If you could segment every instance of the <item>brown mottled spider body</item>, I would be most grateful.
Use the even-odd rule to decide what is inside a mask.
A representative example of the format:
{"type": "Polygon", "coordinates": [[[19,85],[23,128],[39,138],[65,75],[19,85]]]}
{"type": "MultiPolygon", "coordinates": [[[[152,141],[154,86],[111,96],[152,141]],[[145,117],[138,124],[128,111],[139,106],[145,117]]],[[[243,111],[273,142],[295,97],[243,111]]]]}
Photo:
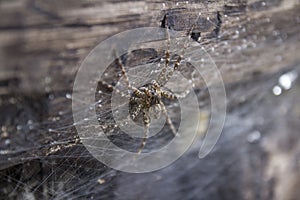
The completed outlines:
{"type": "MultiPolygon", "coordinates": [[[[162,113],[165,117],[167,123],[171,131],[175,135],[177,135],[177,132],[162,100],[162,98],[173,100],[177,98],[184,98],[189,92],[189,91],[179,95],[177,93],[176,95],[168,91],[163,89],[164,85],[169,81],[175,71],[180,69],[180,65],[183,58],[184,51],[186,47],[183,48],[181,54],[176,56],[178,57],[171,63],[169,48],[170,50],[170,34],[168,28],[166,28],[167,44],[167,49],[165,52],[165,56],[164,58],[165,62],[163,67],[158,75],[157,79],[150,82],[142,86],[137,88],[132,85],[129,80],[126,72],[125,67],[118,55],[114,55],[117,59],[117,64],[121,70],[122,75],[124,79],[129,92],[129,117],[136,123],[141,122],[144,126],[144,136],[141,144],[137,152],[139,154],[141,153],[145,146],[149,134],[149,130],[151,119],[158,119],[162,113]]],[[[105,85],[109,88],[113,89],[115,87],[101,80],[102,85],[105,85]]],[[[128,96],[128,95],[116,89],[116,92],[122,93],[122,96],[128,96]]],[[[189,31],[188,36],[193,31],[194,25],[189,31]]]]}
{"type": "Polygon", "coordinates": [[[104,81],[100,83],[108,88],[115,89],[117,93],[122,94],[122,96],[127,96],[129,99],[129,116],[134,122],[144,126],[144,136],[141,144],[137,152],[138,154],[141,153],[145,146],[149,134],[149,130],[150,124],[152,119],[158,119],[161,115],[165,116],[167,125],[168,125],[173,135],[177,135],[177,131],[168,113],[164,103],[162,99],[174,100],[177,98],[183,98],[188,94],[180,95],[174,94],[164,89],[164,86],[169,80],[172,76],[175,70],[178,70],[178,67],[182,58],[183,57],[179,56],[174,63],[174,66],[170,67],[169,64],[170,60],[168,50],[166,53],[165,63],[164,67],[159,74],[157,80],[153,80],[146,84],[140,87],[136,87],[131,84],[128,78],[127,73],[123,64],[116,54],[117,61],[116,63],[121,70],[122,75],[127,88],[128,88],[129,94],[124,94],[124,91],[120,91],[112,85],[104,81]]]}
{"type": "Polygon", "coordinates": [[[176,134],[176,130],[172,122],[167,113],[164,103],[162,101],[162,97],[169,99],[175,99],[176,97],[175,95],[167,91],[162,90],[160,85],[154,80],[152,82],[145,85],[134,90],[130,99],[129,104],[129,110],[130,116],[135,122],[138,116],[142,116],[142,120],[144,124],[145,128],[145,133],[142,144],[138,151],[139,154],[143,149],[146,144],[146,140],[148,136],[150,123],[151,123],[151,118],[158,119],[161,112],[165,115],[167,119],[167,123],[168,123],[174,135],[176,134]]]}
{"type": "Polygon", "coordinates": [[[162,103],[161,98],[164,97],[168,99],[176,99],[175,95],[172,94],[167,91],[161,90],[161,88],[159,84],[154,80],[152,82],[141,87],[136,90],[134,90],[129,102],[130,110],[129,109],[130,115],[130,116],[134,121],[140,113],[143,113],[140,111],[146,110],[151,113],[152,110],[154,112],[152,113],[154,118],[158,118],[159,115],[161,111],[161,105],[162,103]]]}

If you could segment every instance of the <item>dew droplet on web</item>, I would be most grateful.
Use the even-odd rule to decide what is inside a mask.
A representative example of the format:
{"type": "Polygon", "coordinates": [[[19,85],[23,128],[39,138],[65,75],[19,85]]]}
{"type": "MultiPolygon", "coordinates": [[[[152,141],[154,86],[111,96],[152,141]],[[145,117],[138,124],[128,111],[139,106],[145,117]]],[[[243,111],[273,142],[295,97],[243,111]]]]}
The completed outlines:
{"type": "Polygon", "coordinates": [[[291,71],[286,73],[282,75],[281,75],[278,81],[280,86],[284,89],[287,90],[291,89],[292,86],[296,79],[297,79],[298,75],[296,71],[291,71]]]}
{"type": "Polygon", "coordinates": [[[254,143],[259,141],[261,138],[261,133],[258,131],[256,130],[252,132],[247,136],[247,141],[250,143],[254,143]]]}
{"type": "Polygon", "coordinates": [[[275,96],[279,96],[282,92],[282,88],[279,86],[277,85],[273,87],[272,91],[275,96]]]}
{"type": "Polygon", "coordinates": [[[21,125],[17,125],[16,129],[19,130],[23,129],[22,128],[22,126],[21,125]]]}
{"type": "Polygon", "coordinates": [[[71,99],[72,98],[71,94],[68,93],[64,96],[68,99],[71,99]]]}

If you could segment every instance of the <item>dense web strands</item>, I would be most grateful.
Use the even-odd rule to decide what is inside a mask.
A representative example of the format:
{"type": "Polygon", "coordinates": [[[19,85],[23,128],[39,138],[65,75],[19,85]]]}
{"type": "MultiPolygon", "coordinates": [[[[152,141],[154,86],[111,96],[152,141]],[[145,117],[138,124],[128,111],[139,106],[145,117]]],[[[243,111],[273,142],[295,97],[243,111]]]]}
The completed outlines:
{"type": "MultiPolygon", "coordinates": [[[[72,106],[75,125],[82,142],[97,159],[111,167],[122,171],[139,173],[153,171],[169,165],[180,157],[191,145],[198,131],[200,113],[198,100],[192,85],[203,79],[202,87],[207,89],[210,94],[211,106],[211,121],[215,126],[208,126],[208,130],[199,154],[202,158],[210,152],[220,135],[224,123],[226,111],[226,97],[223,82],[219,72],[213,61],[204,49],[196,42],[192,43],[190,37],[200,16],[199,13],[192,26],[187,33],[177,32],[159,28],[142,28],[125,31],[102,42],[93,50],[83,62],[77,74],[73,89],[73,99],[72,106]],[[160,129],[164,127],[164,123],[170,128],[168,132],[175,136],[173,140],[158,151],[141,154],[145,147],[150,134],[154,135],[151,129],[151,120],[156,121],[161,125],[160,129]],[[142,139],[136,151],[137,155],[118,147],[107,135],[124,135],[121,131],[130,136],[138,133],[142,139]],[[107,110],[112,113],[113,117],[99,117],[91,105],[94,101],[94,93],[98,94],[97,99],[103,100],[102,94],[106,90],[112,90],[111,101],[111,108],[107,110]],[[164,101],[168,101],[172,104],[178,101],[181,111],[176,115],[181,118],[175,122],[179,125],[177,131],[165,105],[164,101]],[[140,49],[146,49],[150,56],[145,64],[141,65],[136,59],[140,57],[140,49]],[[90,107],[87,112],[75,113],[79,107],[90,107]],[[109,73],[109,63],[116,64],[112,68],[114,73],[109,73]],[[156,49],[164,53],[160,58],[152,54],[158,54],[156,49]],[[127,49],[135,49],[133,54],[131,50],[125,57],[127,49]],[[109,152],[102,152],[103,145],[107,148],[109,152]],[[142,128],[137,124],[138,120],[142,123],[142,128]],[[131,61],[135,66],[128,68],[131,61]],[[142,77],[139,71],[146,72],[142,77]],[[175,87],[179,82],[182,88],[175,87]],[[160,50],[165,45],[166,49],[160,50]],[[107,76],[111,80],[105,80],[107,76]],[[157,60],[152,63],[153,58],[157,60]],[[96,88],[97,84],[101,86],[96,88]]],[[[107,112],[98,107],[98,113],[107,112]]],[[[117,142],[121,143],[126,140],[124,137],[117,142]]],[[[159,129],[156,124],[153,129],[159,129]]],[[[169,20],[166,16],[163,20],[169,20]]],[[[134,145],[126,144],[130,147],[134,145]]]]}
{"type": "MultiPolygon", "coordinates": [[[[294,139],[289,127],[296,127],[297,109],[293,109],[298,99],[293,87],[299,88],[297,80],[298,70],[291,70],[283,76],[275,73],[257,80],[253,83],[245,82],[234,85],[228,99],[230,112],[224,131],[224,136],[211,154],[201,161],[197,157],[205,134],[210,122],[212,104],[207,86],[202,74],[211,75],[205,66],[211,62],[203,56],[199,58],[201,73],[197,72],[187,56],[180,57],[183,50],[203,48],[212,58],[218,67],[222,69],[224,63],[234,62],[230,55],[239,54],[239,62],[250,62],[241,51],[254,51],[261,47],[263,42],[274,41],[280,44],[285,38],[283,32],[275,31],[267,38],[261,37],[259,32],[248,34],[257,25],[244,14],[243,7],[234,7],[233,3],[229,5],[220,5],[216,11],[211,12],[212,5],[208,4],[203,10],[202,3],[185,2],[159,4],[160,17],[154,25],[163,29],[162,35],[171,37],[170,45],[166,39],[162,45],[155,48],[144,47],[137,50],[133,47],[122,54],[116,55],[114,60],[98,80],[90,80],[95,86],[88,88],[94,96],[94,103],[88,103],[72,94],[71,87],[52,92],[50,86],[56,78],[50,75],[45,78],[45,95],[33,94],[34,97],[22,96],[1,96],[1,109],[10,116],[8,120],[1,118],[0,173],[0,193],[9,198],[32,199],[79,199],[83,198],[100,199],[134,199],[139,198],[152,199],[165,198],[172,196],[188,199],[241,199],[246,196],[240,192],[245,185],[250,196],[263,196],[267,199],[273,195],[265,192],[275,184],[271,178],[258,183],[247,174],[251,173],[260,178],[262,171],[257,171],[255,167],[262,167],[266,152],[260,144],[266,133],[271,134],[275,131],[268,131],[269,126],[280,131],[294,139]],[[196,118],[200,122],[194,145],[175,164],[156,172],[137,175],[120,172],[109,167],[98,161],[88,150],[77,133],[76,125],[89,124],[91,118],[84,117],[74,122],[73,115],[82,116],[90,110],[95,110],[98,125],[111,142],[122,149],[130,152],[143,154],[161,149],[173,140],[180,126],[181,117],[180,96],[184,99],[189,96],[192,89],[195,93],[201,114],[196,118]],[[163,88],[165,98],[149,107],[145,102],[152,96],[146,93],[157,92],[159,88],[163,88]],[[169,85],[154,88],[155,83],[138,85],[142,81],[159,80],[158,84],[165,85],[165,80],[170,78],[169,85]],[[144,130],[146,118],[150,116],[149,137],[144,141],[144,130]],[[123,112],[116,113],[118,108],[128,108],[128,121],[123,112]],[[84,104],[72,111],[72,101],[84,104]],[[135,89],[146,94],[146,98],[133,94],[135,89]],[[126,124],[132,120],[140,129],[132,128],[126,124]],[[184,31],[177,37],[172,37],[173,31],[184,31]],[[274,96],[285,99],[284,103],[277,102],[274,96]],[[119,62],[123,65],[128,77],[127,81],[119,62]],[[234,29],[226,29],[236,23],[241,24],[234,29]],[[129,106],[123,106],[122,102],[126,104],[126,99],[130,101],[129,106]],[[195,45],[188,46],[190,38],[195,45]],[[236,105],[242,106],[242,110],[236,110],[236,105]],[[276,120],[272,121],[269,116],[276,116],[276,120]],[[180,45],[175,44],[176,39],[180,40],[180,45]],[[287,123],[283,128],[277,124],[287,123]],[[148,114],[143,114],[142,105],[148,114]],[[271,99],[272,105],[265,99],[271,99]]],[[[48,18],[47,6],[41,6],[39,2],[33,1],[28,7],[48,18]]],[[[98,154],[113,154],[110,146],[103,145],[97,148],[98,154]]],[[[271,3],[257,3],[250,6],[246,9],[266,9],[271,3]]],[[[280,62],[285,59],[278,54],[267,59],[280,62]]],[[[267,25],[272,24],[272,20],[265,17],[260,20],[267,25]]],[[[92,47],[100,41],[92,43],[88,39],[86,46],[92,47]]],[[[275,156],[269,166],[277,166],[275,156]]],[[[73,28],[72,21],[63,26],[73,28]]],[[[229,70],[233,71],[238,67],[233,64],[229,70]]],[[[179,144],[174,152],[182,151],[179,144]]],[[[237,71],[233,77],[244,75],[237,71]]],[[[230,82],[232,77],[227,77],[226,81],[230,82]]],[[[80,22],[82,27],[86,27],[84,22],[80,22]]],[[[21,41],[29,36],[24,35],[21,41]]],[[[90,139],[98,140],[96,136],[90,139]]],[[[66,62],[73,62],[71,58],[66,62]]],[[[8,92],[1,90],[1,94],[8,92]]],[[[194,118],[188,120],[193,123],[194,118]]],[[[30,29],[36,25],[30,25],[30,29]]]]}

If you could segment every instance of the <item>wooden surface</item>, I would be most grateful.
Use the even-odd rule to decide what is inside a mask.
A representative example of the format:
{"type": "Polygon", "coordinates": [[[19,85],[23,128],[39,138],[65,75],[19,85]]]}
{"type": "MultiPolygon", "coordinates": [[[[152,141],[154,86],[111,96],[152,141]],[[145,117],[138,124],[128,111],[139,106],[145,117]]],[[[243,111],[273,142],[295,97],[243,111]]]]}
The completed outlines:
{"type": "MultiPolygon", "coordinates": [[[[270,89],[282,72],[289,70],[300,64],[300,0],[266,0],[182,1],[124,1],[113,0],[101,1],[91,0],[87,1],[59,0],[48,1],[28,0],[1,0],[0,5],[0,115],[1,132],[0,145],[1,193],[14,197],[19,196],[18,192],[39,197],[56,197],[50,195],[60,188],[65,188],[61,192],[72,197],[73,193],[68,193],[69,190],[77,190],[83,194],[89,193],[81,190],[80,183],[90,186],[89,194],[98,194],[102,197],[119,196],[112,191],[124,192],[121,186],[117,187],[117,183],[122,186],[132,182],[137,188],[144,179],[124,174],[118,179],[114,170],[107,169],[91,158],[81,145],[72,122],[71,101],[67,95],[72,93],[72,88],[76,73],[82,61],[95,46],[105,39],[119,32],[140,27],[161,27],[166,15],[171,30],[188,31],[193,25],[198,13],[201,12],[201,16],[195,25],[194,33],[202,32],[199,41],[208,52],[216,63],[222,74],[228,94],[229,118],[233,123],[226,128],[225,133],[234,132],[232,127],[247,122],[237,119],[243,115],[243,105],[256,105],[257,95],[270,89]],[[50,191],[50,185],[57,181],[73,180],[72,176],[78,177],[77,171],[68,167],[84,166],[86,177],[63,186],[54,187],[54,191],[50,191]],[[97,187],[91,189],[105,173],[106,181],[113,179],[112,183],[102,188],[97,187]],[[53,168],[62,176],[51,179],[53,168]],[[60,161],[66,159],[68,164],[60,165],[60,161]],[[8,177],[12,177],[12,184],[7,184],[8,177]],[[58,169],[67,170],[68,174],[61,173],[58,169]],[[19,183],[18,176],[23,177],[19,183]],[[10,171],[16,171],[15,175],[10,171]]],[[[283,175],[289,168],[283,168],[278,176],[266,168],[274,163],[280,153],[276,152],[273,146],[266,150],[259,146],[252,146],[250,154],[245,148],[237,152],[235,148],[243,144],[241,137],[232,137],[233,145],[225,148],[207,159],[204,172],[210,177],[203,175],[203,183],[199,183],[204,199],[235,199],[280,199],[297,197],[297,192],[293,191],[286,192],[284,184],[275,184],[276,180],[284,180],[283,175]],[[223,163],[224,154],[235,160],[235,156],[242,159],[242,164],[232,168],[230,163],[214,167],[214,163],[223,163]],[[259,177],[265,170],[270,172],[268,182],[259,177]],[[261,163],[266,153],[274,158],[266,164],[261,163]],[[214,170],[218,171],[221,180],[212,178],[215,174],[214,170]],[[236,174],[243,176],[240,181],[235,179],[236,174]],[[212,184],[213,195],[207,189],[212,184]],[[226,174],[227,168],[231,168],[224,178],[221,173],[226,174]],[[220,197],[214,194],[219,191],[220,197]],[[231,191],[237,192],[235,197],[231,191]],[[259,186],[254,185],[259,182],[259,186]]],[[[160,185],[167,189],[169,175],[173,176],[185,166],[178,167],[149,177],[150,185],[154,187],[159,177],[164,177],[167,185],[160,185]]],[[[179,182],[187,181],[187,185],[195,185],[187,191],[197,191],[198,183],[193,180],[193,174],[187,172],[186,177],[182,176],[179,182]]],[[[284,152],[289,156],[286,162],[293,160],[298,152],[298,150],[284,152]]],[[[279,134],[272,135],[273,131],[265,131],[270,133],[270,141],[276,141],[279,134]]],[[[249,108],[245,114],[257,119],[249,108]]],[[[138,194],[148,195],[149,188],[138,194]]],[[[288,177],[299,177],[297,171],[288,177]]],[[[294,178],[289,184],[296,184],[298,179],[294,178]]],[[[259,122],[251,124],[252,128],[258,126],[259,122]]],[[[242,125],[238,132],[245,132],[242,125]]],[[[186,193],[183,189],[180,193],[185,197],[186,193]]],[[[264,117],[269,118],[268,112],[264,117]]],[[[139,198],[134,195],[130,198],[139,198]]],[[[266,100],[264,105],[269,105],[266,100]]],[[[190,161],[188,156],[185,161],[190,161]]],[[[295,137],[293,132],[291,138],[295,137]]]]}
{"type": "MultiPolygon", "coordinates": [[[[12,79],[21,80],[17,86],[23,93],[35,91],[39,93],[45,92],[45,87],[48,91],[70,90],[76,71],[79,67],[80,63],[89,52],[94,47],[103,40],[122,31],[139,27],[160,27],[165,14],[169,16],[171,28],[177,30],[187,30],[192,26],[198,12],[202,14],[196,25],[196,30],[201,32],[202,37],[200,41],[216,62],[222,73],[226,82],[233,82],[250,78],[256,73],[271,73],[287,67],[292,66],[299,62],[299,36],[300,26],[298,13],[300,9],[297,0],[275,1],[205,1],[198,3],[188,3],[182,2],[174,3],[168,2],[164,3],[151,1],[131,1],[127,2],[113,1],[60,1],[47,2],[34,0],[28,1],[15,1],[1,1],[1,16],[0,22],[1,68],[1,80],[12,79]],[[51,78],[45,82],[47,76],[51,78]]],[[[5,92],[5,87],[1,91],[5,92]]]]}

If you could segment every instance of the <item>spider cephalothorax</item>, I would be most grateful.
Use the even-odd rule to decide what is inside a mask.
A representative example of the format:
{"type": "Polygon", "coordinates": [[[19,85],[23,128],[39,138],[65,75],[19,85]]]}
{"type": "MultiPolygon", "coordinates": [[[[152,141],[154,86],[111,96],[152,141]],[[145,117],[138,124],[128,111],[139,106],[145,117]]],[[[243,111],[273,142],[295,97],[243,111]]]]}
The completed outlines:
{"type": "MultiPolygon", "coordinates": [[[[155,80],[151,82],[134,90],[130,99],[129,103],[130,109],[129,107],[129,112],[132,119],[135,120],[139,114],[147,113],[154,108],[159,109],[161,101],[161,92],[160,87],[155,80]]],[[[145,118],[150,118],[150,116],[145,116],[145,118]]]]}

